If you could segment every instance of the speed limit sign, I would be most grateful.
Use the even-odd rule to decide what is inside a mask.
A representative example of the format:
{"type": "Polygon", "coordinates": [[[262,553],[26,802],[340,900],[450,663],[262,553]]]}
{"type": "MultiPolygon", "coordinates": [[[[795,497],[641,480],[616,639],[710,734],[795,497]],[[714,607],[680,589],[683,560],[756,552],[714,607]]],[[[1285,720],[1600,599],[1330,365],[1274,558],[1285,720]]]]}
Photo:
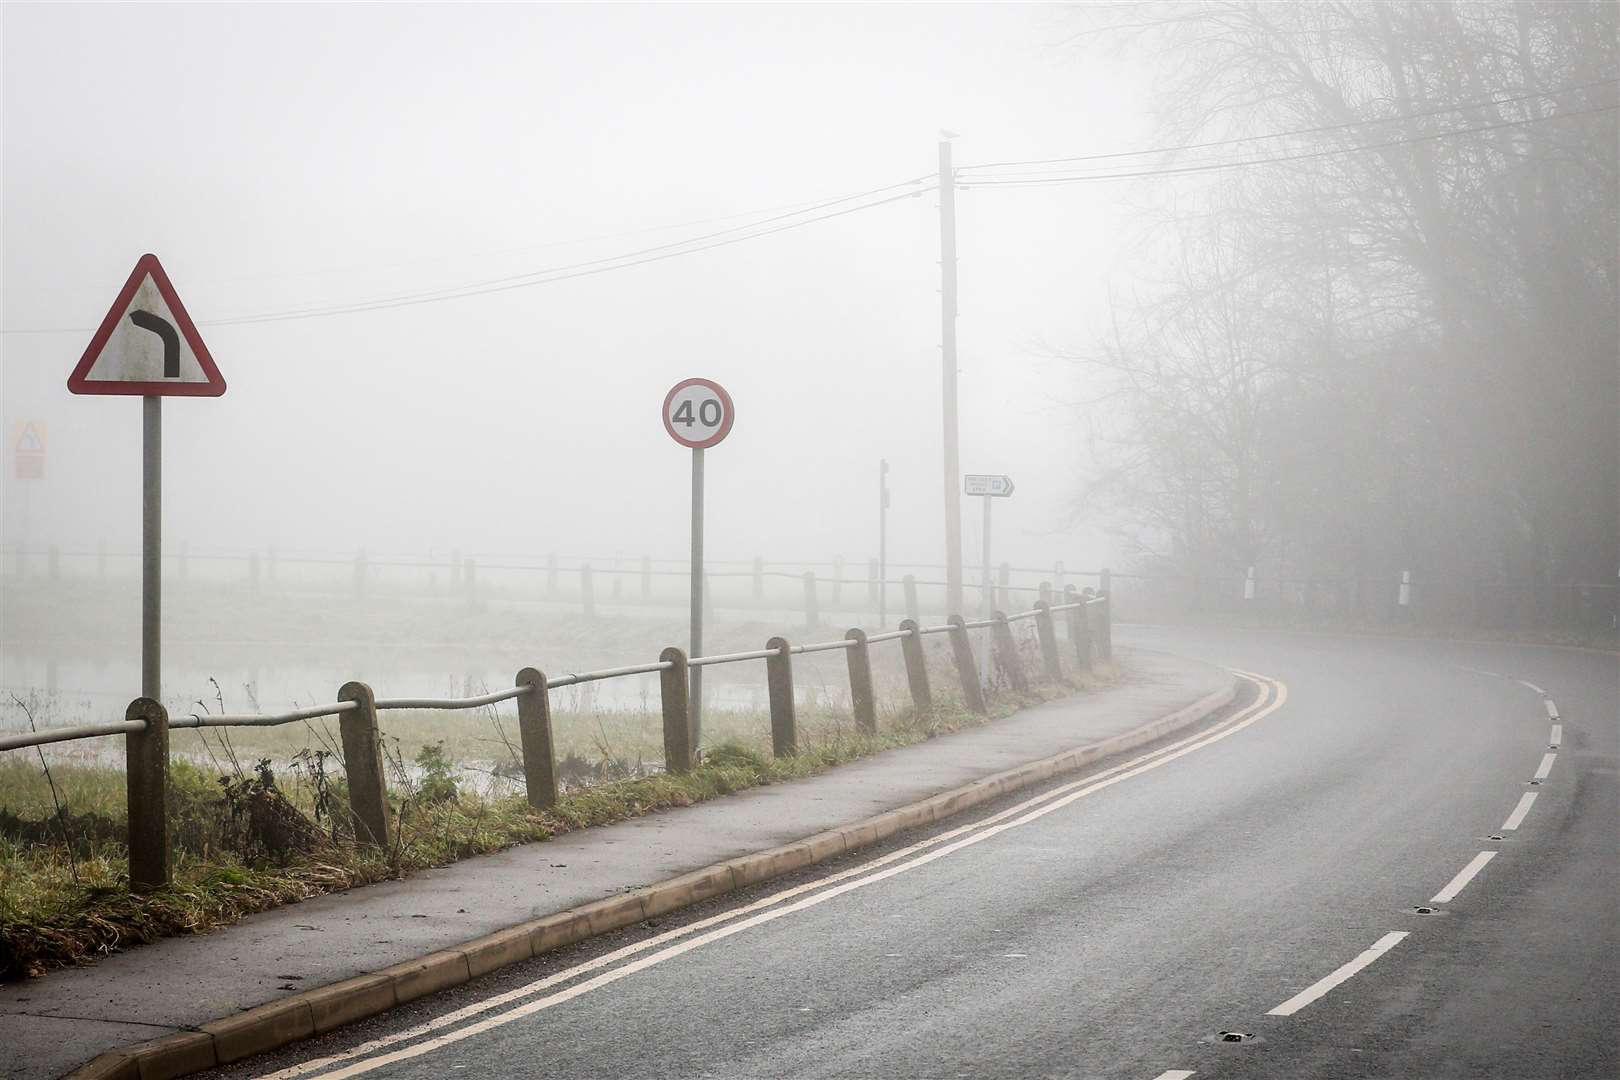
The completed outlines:
{"type": "Polygon", "coordinates": [[[690,378],[677,383],[666,396],[663,408],[663,419],[667,432],[680,444],[698,450],[714,446],[727,437],[734,419],[734,408],[731,397],[719,384],[704,378],[690,378]]]}

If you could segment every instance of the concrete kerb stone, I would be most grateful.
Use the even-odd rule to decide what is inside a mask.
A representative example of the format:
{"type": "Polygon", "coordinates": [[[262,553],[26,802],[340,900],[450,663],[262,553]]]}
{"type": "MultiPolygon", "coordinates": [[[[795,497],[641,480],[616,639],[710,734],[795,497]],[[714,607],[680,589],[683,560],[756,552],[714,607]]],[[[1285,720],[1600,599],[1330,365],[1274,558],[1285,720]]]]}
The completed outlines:
{"type": "Polygon", "coordinates": [[[158,1080],[187,1075],[246,1055],[220,1056],[219,1039],[226,1054],[251,1045],[250,1054],[272,1049],[379,1013],[422,996],[465,983],[483,974],[694,903],[780,876],[874,844],[902,832],[961,813],[1006,794],[1080,768],[1090,762],[1134,748],[1200,720],[1229,705],[1238,695],[1234,684],[1136,730],[983,778],[961,787],[792,844],[745,855],[638,889],[528,922],[370,974],[315,989],[183,1032],[105,1053],[71,1073],[66,1080],[158,1080]]]}
{"type": "Polygon", "coordinates": [[[311,1036],[316,1033],[309,1001],[301,996],[272,1002],[217,1020],[201,1025],[200,1029],[213,1037],[215,1056],[219,1064],[225,1064],[311,1036]]]}

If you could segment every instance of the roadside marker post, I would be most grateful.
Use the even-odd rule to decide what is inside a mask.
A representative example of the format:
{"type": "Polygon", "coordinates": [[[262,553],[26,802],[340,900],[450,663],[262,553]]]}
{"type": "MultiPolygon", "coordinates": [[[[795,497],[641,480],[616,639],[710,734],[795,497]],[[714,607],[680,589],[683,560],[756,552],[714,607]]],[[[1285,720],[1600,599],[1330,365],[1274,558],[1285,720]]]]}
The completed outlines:
{"type": "MultiPolygon", "coordinates": [[[[701,657],[705,575],[703,561],[704,451],[722,441],[732,429],[735,413],[731,397],[717,382],[703,378],[688,378],[677,383],[666,395],[663,405],[663,424],[675,442],[692,449],[690,596],[690,624],[689,657],[701,657]]],[[[702,667],[690,668],[689,679],[690,752],[701,746],[702,667]]]]}
{"type": "Polygon", "coordinates": [[[227,386],[156,255],[146,254],[139,259],[68,379],[68,390],[77,395],[136,395],[143,399],[142,697],[161,701],[160,623],[161,613],[161,401],[164,396],[221,396],[227,386]]]}

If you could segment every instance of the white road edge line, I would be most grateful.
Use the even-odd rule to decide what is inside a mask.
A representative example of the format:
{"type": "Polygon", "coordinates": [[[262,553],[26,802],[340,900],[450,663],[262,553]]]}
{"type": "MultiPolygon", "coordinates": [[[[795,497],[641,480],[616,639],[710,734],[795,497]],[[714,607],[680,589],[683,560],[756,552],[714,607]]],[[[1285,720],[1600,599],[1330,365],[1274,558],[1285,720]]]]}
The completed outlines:
{"type": "Polygon", "coordinates": [[[1561,723],[1555,723],[1551,725],[1549,744],[1550,748],[1556,748],[1560,746],[1562,741],[1563,731],[1561,723]]]}
{"type": "Polygon", "coordinates": [[[1038,796],[981,821],[974,822],[842,872],[768,896],[747,906],[628,946],[524,986],[416,1026],[324,1058],[301,1062],[262,1076],[258,1080],[284,1080],[311,1075],[330,1066],[351,1063],[320,1075],[333,1080],[360,1075],[393,1063],[414,1058],[567,1001],[689,951],[916,868],[1055,811],[1093,793],[1160,766],[1242,730],[1280,708],[1287,701],[1286,685],[1234,669],[1235,674],[1259,683],[1262,695],[1250,708],[1207,731],[1038,796]],[[603,967],[676,937],[688,935],[717,923],[727,923],[611,970],[466,1026],[384,1054],[366,1058],[375,1050],[417,1037],[603,967]],[[954,836],[960,838],[916,857],[871,874],[867,872],[954,836]],[[822,890],[780,907],[785,899],[818,889],[822,890]]]}
{"type": "Polygon", "coordinates": [[[1523,793],[1518,804],[1501,827],[1501,832],[1516,830],[1525,818],[1538,796],[1535,792],[1523,793]]]}
{"type": "Polygon", "coordinates": [[[1539,765],[1532,779],[1541,780],[1547,779],[1557,755],[1553,752],[1547,752],[1543,756],[1539,765]]]}
{"type": "Polygon", "coordinates": [[[1407,936],[1409,931],[1392,931],[1387,933],[1371,946],[1356,957],[1316,983],[1268,1011],[1267,1016],[1291,1016],[1355,975],[1407,936]]]}
{"type": "Polygon", "coordinates": [[[1560,717],[1556,703],[1549,697],[1544,697],[1544,706],[1549,718],[1557,721],[1560,717]]]}
{"type": "Polygon", "coordinates": [[[1494,851],[1481,851],[1438,893],[1431,898],[1431,903],[1448,903],[1457,896],[1498,852],[1494,851]]]}

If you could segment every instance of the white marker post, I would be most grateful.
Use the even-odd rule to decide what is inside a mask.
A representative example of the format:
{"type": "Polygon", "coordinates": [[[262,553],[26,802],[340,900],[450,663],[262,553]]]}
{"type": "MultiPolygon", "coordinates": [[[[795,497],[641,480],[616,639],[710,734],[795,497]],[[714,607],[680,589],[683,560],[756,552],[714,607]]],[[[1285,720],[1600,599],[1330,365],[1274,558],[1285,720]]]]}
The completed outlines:
{"type": "MultiPolygon", "coordinates": [[[[721,442],[730,432],[734,419],[734,406],[728,393],[718,383],[702,378],[689,378],[678,383],[667,393],[663,407],[663,424],[673,440],[693,450],[692,465],[689,658],[700,656],[702,648],[703,592],[705,580],[703,554],[704,450],[721,442]]],[[[702,667],[689,668],[690,745],[694,753],[700,745],[702,688],[702,667]]]]}
{"type": "Polygon", "coordinates": [[[161,613],[161,398],[167,396],[221,396],[227,386],[155,254],[145,254],[138,261],[68,380],[69,391],[85,395],[137,395],[143,398],[142,657],[141,696],[161,701],[160,621],[161,613]]]}

